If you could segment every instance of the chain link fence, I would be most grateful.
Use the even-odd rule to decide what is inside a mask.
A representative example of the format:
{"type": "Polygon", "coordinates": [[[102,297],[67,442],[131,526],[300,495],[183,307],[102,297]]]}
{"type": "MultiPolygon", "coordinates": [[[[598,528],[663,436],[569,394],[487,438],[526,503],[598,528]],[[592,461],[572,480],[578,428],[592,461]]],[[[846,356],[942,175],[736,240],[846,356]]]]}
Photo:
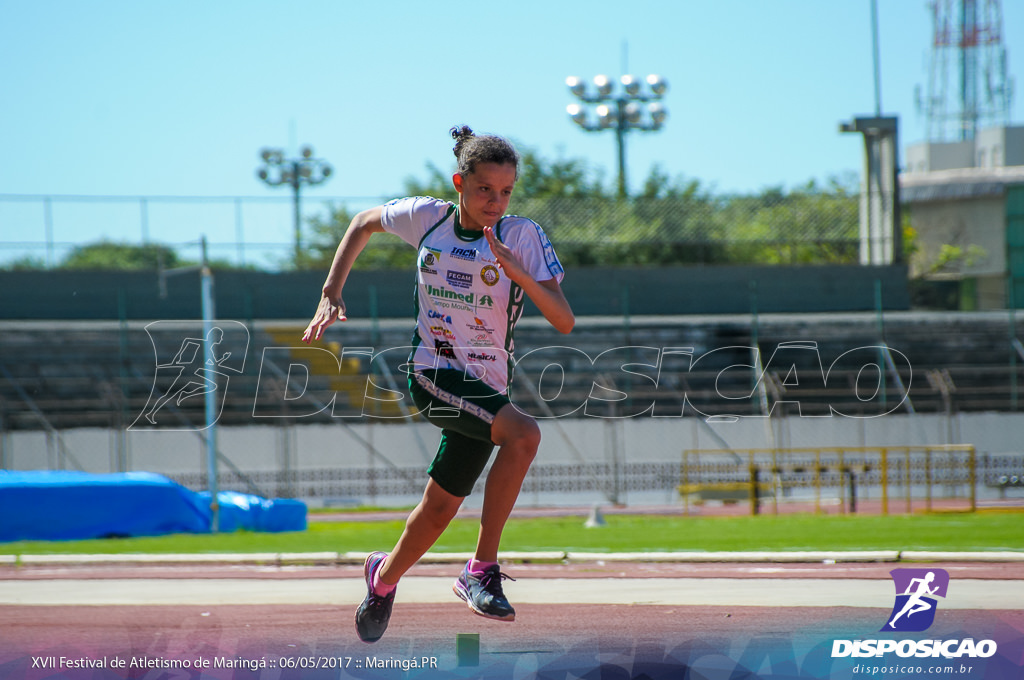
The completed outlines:
{"type": "Polygon", "coordinates": [[[605,199],[526,199],[515,207],[542,225],[557,248],[562,259],[575,265],[712,264],[773,264],[856,263],[858,256],[859,205],[857,196],[793,194],[752,197],[693,197],[641,198],[628,201],[605,199]]]}
{"type": "MultiPolygon", "coordinates": [[[[697,193],[623,200],[601,197],[514,197],[510,210],[542,224],[566,265],[727,264],[802,264],[857,263],[859,248],[859,196],[841,189],[810,189],[795,192],[767,191],[753,196],[710,196],[697,193]]],[[[288,197],[97,197],[0,195],[0,269],[64,267],[71,255],[86,245],[105,242],[142,246],[158,244],[172,249],[180,261],[199,261],[199,240],[206,237],[211,258],[221,266],[245,267],[273,271],[295,268],[296,245],[309,254],[299,266],[321,268],[327,265],[351,215],[388,199],[368,197],[302,197],[303,224],[296,244],[293,201],[288,197]]],[[[381,267],[404,265],[414,257],[407,247],[394,239],[378,238],[371,242],[372,254],[364,264],[381,267]]]]}

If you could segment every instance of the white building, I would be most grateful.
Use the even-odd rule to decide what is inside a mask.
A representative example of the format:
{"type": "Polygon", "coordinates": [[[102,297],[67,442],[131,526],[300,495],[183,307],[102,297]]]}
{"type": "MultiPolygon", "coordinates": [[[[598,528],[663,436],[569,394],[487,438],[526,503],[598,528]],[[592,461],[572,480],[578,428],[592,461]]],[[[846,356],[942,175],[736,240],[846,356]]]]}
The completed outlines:
{"type": "Polygon", "coordinates": [[[908,147],[904,172],[900,176],[901,203],[909,210],[911,225],[916,233],[916,251],[909,256],[911,277],[935,280],[955,280],[960,284],[960,307],[967,309],[988,309],[1007,308],[1011,293],[1015,307],[1024,306],[1024,126],[987,128],[979,131],[974,140],[943,143],[925,142],[908,147]]]}

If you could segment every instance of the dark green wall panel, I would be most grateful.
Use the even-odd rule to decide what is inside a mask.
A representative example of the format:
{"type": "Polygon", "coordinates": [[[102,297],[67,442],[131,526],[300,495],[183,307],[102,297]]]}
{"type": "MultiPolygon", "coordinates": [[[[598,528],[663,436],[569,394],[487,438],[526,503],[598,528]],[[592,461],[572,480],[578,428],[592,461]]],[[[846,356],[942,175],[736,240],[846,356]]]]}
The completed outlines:
{"type": "MultiPolygon", "coordinates": [[[[876,289],[881,291],[883,309],[909,309],[906,268],[901,266],[723,267],[585,268],[568,271],[563,287],[577,315],[721,314],[785,312],[867,311],[876,308],[876,289]]],[[[158,276],[152,272],[91,272],[49,271],[41,272],[0,272],[0,319],[121,319],[200,319],[200,282],[197,272],[168,278],[165,298],[159,295],[158,276]]],[[[227,319],[309,319],[315,311],[324,272],[271,273],[226,271],[215,274],[216,316],[227,319]]],[[[345,300],[350,318],[368,318],[376,307],[378,317],[410,317],[413,312],[412,271],[354,271],[348,279],[345,300]]]]}

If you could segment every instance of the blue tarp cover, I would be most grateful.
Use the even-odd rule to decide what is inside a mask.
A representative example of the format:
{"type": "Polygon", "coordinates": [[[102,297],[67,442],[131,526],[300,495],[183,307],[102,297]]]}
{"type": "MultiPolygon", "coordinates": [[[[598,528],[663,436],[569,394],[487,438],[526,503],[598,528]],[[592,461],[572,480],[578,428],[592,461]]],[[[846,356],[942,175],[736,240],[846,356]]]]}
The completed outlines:
{"type": "MultiPolygon", "coordinates": [[[[300,501],[288,499],[279,499],[269,500],[258,496],[229,491],[218,492],[219,514],[219,531],[230,532],[241,529],[260,532],[302,531],[306,529],[307,506],[300,501]]],[[[200,496],[205,507],[209,506],[210,492],[200,492],[200,496]]]]}
{"type": "MultiPolygon", "coordinates": [[[[161,475],[144,472],[105,474],[58,471],[0,471],[0,541],[85,539],[107,537],[148,536],[175,533],[205,533],[210,531],[212,514],[209,505],[209,494],[195,493],[161,475]]],[[[306,506],[299,501],[285,500],[270,501],[254,496],[220,491],[220,531],[246,529],[254,531],[297,531],[306,529],[306,506]]]]}

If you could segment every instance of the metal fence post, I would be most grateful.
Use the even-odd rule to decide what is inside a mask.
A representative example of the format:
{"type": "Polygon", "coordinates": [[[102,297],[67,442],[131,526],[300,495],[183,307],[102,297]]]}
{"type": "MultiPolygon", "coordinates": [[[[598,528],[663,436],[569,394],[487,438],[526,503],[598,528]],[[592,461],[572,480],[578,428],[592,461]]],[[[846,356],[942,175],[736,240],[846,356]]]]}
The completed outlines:
{"type": "Polygon", "coordinates": [[[977,510],[977,492],[976,488],[977,472],[976,467],[977,463],[976,456],[976,449],[972,444],[968,451],[968,468],[969,482],[970,504],[971,511],[974,512],[977,510]]]}
{"type": "Polygon", "coordinates": [[[911,478],[911,453],[909,447],[904,450],[905,458],[905,467],[904,474],[906,498],[906,511],[908,514],[912,512],[911,478]]]}
{"type": "Polygon", "coordinates": [[[926,510],[931,513],[932,507],[932,450],[929,449],[925,451],[925,470],[926,492],[926,510]]]}
{"type": "Polygon", "coordinates": [[[852,466],[847,466],[844,470],[847,477],[848,490],[849,496],[849,514],[856,514],[857,510],[857,498],[855,472],[852,466]]]}
{"type": "Polygon", "coordinates": [[[749,470],[750,488],[749,497],[751,509],[751,513],[754,517],[759,514],[759,471],[756,465],[753,461],[753,453],[751,453],[751,462],[749,466],[749,470]]]}
{"type": "Polygon", "coordinates": [[[815,498],[815,514],[821,514],[821,459],[821,450],[816,448],[814,462],[815,467],[814,472],[815,498]]]}
{"type": "Polygon", "coordinates": [[[882,501],[882,515],[889,515],[888,504],[889,497],[888,490],[888,477],[889,473],[888,460],[888,449],[882,448],[880,453],[881,465],[881,477],[882,501]]]}

